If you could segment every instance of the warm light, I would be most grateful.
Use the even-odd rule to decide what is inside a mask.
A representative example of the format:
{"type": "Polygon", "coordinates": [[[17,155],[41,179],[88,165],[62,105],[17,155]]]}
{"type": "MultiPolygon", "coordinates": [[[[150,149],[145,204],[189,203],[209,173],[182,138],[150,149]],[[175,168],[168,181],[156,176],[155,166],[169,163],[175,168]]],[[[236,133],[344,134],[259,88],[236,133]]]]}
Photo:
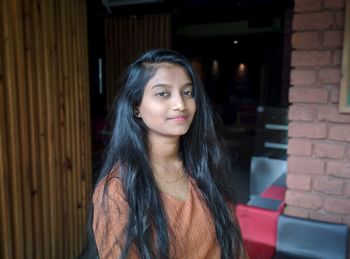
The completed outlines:
{"type": "Polygon", "coordinates": [[[244,73],[244,72],[246,69],[246,67],[244,63],[241,63],[239,66],[239,73],[244,73]]]}
{"type": "Polygon", "coordinates": [[[219,64],[217,60],[213,60],[212,67],[212,75],[214,76],[218,76],[219,74],[219,64]]]}
{"type": "Polygon", "coordinates": [[[238,66],[237,76],[242,80],[246,77],[246,65],[244,63],[240,63],[238,66]]]}

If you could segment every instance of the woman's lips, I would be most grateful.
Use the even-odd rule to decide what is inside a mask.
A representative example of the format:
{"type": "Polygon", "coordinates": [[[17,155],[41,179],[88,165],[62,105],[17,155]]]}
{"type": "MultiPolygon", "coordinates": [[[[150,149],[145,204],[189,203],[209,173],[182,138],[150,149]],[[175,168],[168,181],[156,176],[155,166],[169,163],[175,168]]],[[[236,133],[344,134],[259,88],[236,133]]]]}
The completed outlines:
{"type": "Polygon", "coordinates": [[[171,120],[177,122],[183,122],[187,120],[188,116],[182,115],[178,116],[177,116],[169,118],[171,120]]]}

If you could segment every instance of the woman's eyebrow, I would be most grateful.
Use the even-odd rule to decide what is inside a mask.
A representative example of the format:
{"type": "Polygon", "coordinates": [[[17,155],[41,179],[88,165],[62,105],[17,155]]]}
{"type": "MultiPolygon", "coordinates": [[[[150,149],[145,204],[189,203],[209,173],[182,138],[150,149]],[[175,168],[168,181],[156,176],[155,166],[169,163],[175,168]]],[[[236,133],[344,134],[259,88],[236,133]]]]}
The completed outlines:
{"type": "Polygon", "coordinates": [[[151,89],[155,88],[162,87],[168,88],[172,86],[168,84],[156,84],[152,86],[151,89]]]}
{"type": "MultiPolygon", "coordinates": [[[[151,87],[151,89],[153,89],[159,87],[171,88],[174,87],[170,84],[160,83],[158,84],[156,84],[151,87]]],[[[184,84],[180,87],[193,87],[193,83],[192,82],[188,82],[184,84]]]]}

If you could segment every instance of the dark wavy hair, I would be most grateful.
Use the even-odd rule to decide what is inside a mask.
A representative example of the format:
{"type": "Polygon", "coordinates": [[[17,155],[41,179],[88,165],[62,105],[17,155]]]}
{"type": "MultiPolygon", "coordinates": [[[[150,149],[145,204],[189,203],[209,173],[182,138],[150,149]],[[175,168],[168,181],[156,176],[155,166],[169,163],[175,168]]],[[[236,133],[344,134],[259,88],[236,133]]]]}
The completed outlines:
{"type": "MultiPolygon", "coordinates": [[[[234,196],[225,178],[231,167],[215,131],[212,111],[208,101],[201,81],[188,60],[180,54],[171,50],[158,49],[148,51],[131,64],[122,79],[120,90],[117,96],[114,108],[115,113],[113,130],[99,178],[101,181],[106,175],[108,180],[116,177],[110,173],[117,164],[119,169],[119,176],[129,207],[128,217],[122,249],[121,258],[126,258],[132,245],[137,248],[141,258],[170,258],[170,232],[167,226],[167,220],[161,197],[153,176],[149,160],[147,129],[142,121],[134,116],[135,107],[140,106],[145,86],[154,75],[161,63],[169,63],[181,66],[187,73],[193,82],[193,92],[197,109],[192,123],[187,133],[180,138],[180,146],[179,155],[183,162],[186,171],[196,182],[199,189],[212,216],[215,227],[217,239],[221,249],[221,259],[238,258],[242,255],[242,240],[238,224],[227,205],[227,202],[234,202],[234,196]]],[[[109,180],[104,183],[108,186],[109,180]]]]}

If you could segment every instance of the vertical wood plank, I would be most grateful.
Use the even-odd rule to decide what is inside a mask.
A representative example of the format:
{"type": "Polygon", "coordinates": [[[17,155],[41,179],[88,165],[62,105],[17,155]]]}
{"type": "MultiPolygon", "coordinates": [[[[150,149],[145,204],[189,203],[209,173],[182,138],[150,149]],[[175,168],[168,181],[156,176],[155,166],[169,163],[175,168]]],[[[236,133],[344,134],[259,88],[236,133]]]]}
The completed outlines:
{"type": "Polygon", "coordinates": [[[50,257],[50,236],[51,228],[50,230],[49,197],[50,190],[48,185],[49,179],[48,155],[49,151],[47,146],[48,140],[48,115],[49,105],[46,100],[47,90],[47,53],[45,37],[45,33],[46,25],[43,16],[45,11],[42,0],[36,0],[33,7],[35,31],[36,31],[35,44],[35,53],[41,57],[37,59],[35,70],[37,79],[35,89],[36,87],[36,101],[38,105],[38,124],[36,129],[39,133],[38,138],[39,136],[38,142],[40,150],[40,167],[38,175],[38,193],[41,203],[40,212],[42,221],[38,223],[43,237],[42,242],[42,246],[40,249],[44,258],[50,257]]]}
{"type": "Polygon", "coordinates": [[[29,136],[30,141],[31,171],[31,183],[32,217],[33,233],[32,235],[35,242],[33,246],[33,252],[35,259],[43,256],[41,247],[43,247],[42,222],[42,215],[41,211],[42,203],[39,189],[40,187],[39,180],[40,182],[40,150],[39,137],[40,133],[38,129],[39,125],[39,118],[37,95],[38,97],[38,85],[36,69],[37,63],[36,55],[35,40],[38,36],[35,29],[35,15],[34,15],[36,7],[34,2],[25,2],[25,11],[27,20],[25,33],[26,51],[25,55],[27,71],[26,72],[26,76],[28,91],[29,106],[28,110],[30,123],[29,128],[30,135],[29,136]]]}
{"type": "MultiPolygon", "coordinates": [[[[20,144],[19,122],[20,118],[18,107],[18,86],[16,68],[16,47],[18,47],[17,37],[19,32],[15,30],[16,28],[16,24],[14,18],[19,7],[17,1],[5,1],[5,10],[1,10],[4,21],[3,32],[3,65],[8,72],[6,73],[5,78],[6,89],[9,89],[8,85],[12,86],[11,90],[5,92],[5,99],[7,102],[6,112],[8,116],[7,123],[8,129],[7,133],[8,143],[8,163],[10,172],[21,172],[21,167],[19,161],[21,161],[20,144]]],[[[9,208],[12,221],[11,229],[12,233],[13,255],[16,258],[24,258],[24,245],[23,241],[24,231],[23,218],[22,220],[23,210],[21,180],[18,175],[10,173],[7,183],[9,187],[10,202],[11,206],[9,208]]]]}
{"type": "MultiPolygon", "coordinates": [[[[59,25],[61,31],[60,35],[61,65],[61,70],[62,74],[60,75],[62,79],[61,84],[62,84],[61,109],[61,136],[62,159],[62,163],[63,167],[62,174],[62,204],[63,210],[62,217],[63,221],[62,224],[63,232],[66,233],[66,237],[63,241],[63,246],[64,248],[68,247],[72,240],[72,230],[67,227],[71,224],[70,215],[70,202],[69,193],[70,189],[68,184],[71,165],[71,162],[69,154],[69,142],[67,134],[69,127],[67,119],[69,111],[69,105],[68,101],[69,95],[67,92],[69,87],[68,63],[67,59],[68,55],[68,47],[67,40],[68,34],[67,25],[68,21],[67,16],[68,6],[65,0],[60,2],[61,11],[60,16],[60,27],[59,25]]],[[[72,257],[71,249],[64,249],[64,258],[68,258],[72,257]]]]}
{"type": "Polygon", "coordinates": [[[72,180],[72,195],[73,199],[72,206],[72,216],[74,228],[74,252],[73,250],[74,257],[77,257],[79,252],[79,230],[78,207],[77,208],[78,200],[78,189],[74,187],[78,185],[79,159],[78,153],[79,141],[79,129],[78,108],[79,102],[74,100],[78,100],[78,93],[79,87],[77,73],[78,75],[78,68],[79,62],[78,55],[78,44],[77,29],[78,31],[77,24],[76,5],[77,1],[73,1],[71,4],[71,32],[70,34],[73,40],[71,42],[72,55],[74,62],[72,62],[72,83],[74,86],[72,89],[72,95],[74,98],[72,104],[72,134],[74,146],[73,144],[72,149],[72,160],[74,161],[73,165],[72,180]]]}
{"type": "Polygon", "coordinates": [[[46,91],[46,100],[47,104],[54,104],[52,105],[48,105],[48,133],[47,137],[48,141],[47,143],[48,149],[48,173],[49,207],[49,211],[50,219],[49,217],[50,233],[50,258],[56,258],[60,255],[58,253],[57,242],[59,238],[57,231],[59,227],[57,224],[57,193],[55,190],[56,182],[57,166],[58,162],[56,157],[58,153],[57,146],[58,146],[57,137],[58,133],[57,132],[58,126],[56,122],[57,118],[57,110],[55,109],[57,106],[57,102],[55,97],[57,91],[55,87],[56,72],[55,68],[56,62],[55,39],[54,34],[55,30],[53,17],[55,17],[53,0],[43,1],[43,10],[47,10],[43,14],[45,23],[47,28],[44,33],[45,51],[45,57],[46,91]]]}
{"type": "Polygon", "coordinates": [[[61,2],[54,1],[55,18],[54,25],[55,46],[56,61],[54,69],[55,79],[56,85],[55,90],[56,94],[53,98],[57,104],[55,108],[55,115],[57,119],[55,125],[57,137],[57,144],[55,158],[56,156],[57,169],[55,177],[55,182],[57,199],[56,203],[57,207],[57,228],[58,230],[57,235],[58,239],[57,246],[57,252],[58,256],[55,258],[66,258],[67,249],[66,248],[67,245],[66,238],[67,233],[65,227],[65,215],[66,211],[65,206],[65,201],[64,176],[65,172],[64,157],[64,135],[63,131],[64,123],[64,89],[63,66],[62,35],[64,31],[62,29],[62,19],[64,10],[61,2]]]}
{"type": "MultiPolygon", "coordinates": [[[[1,34],[0,37],[0,126],[1,124],[0,133],[0,205],[0,222],[3,224],[0,224],[0,258],[13,258],[13,254],[12,233],[11,228],[12,224],[12,220],[9,208],[10,206],[9,188],[8,183],[9,176],[8,157],[7,129],[5,127],[7,124],[7,103],[5,98],[6,94],[5,74],[3,62],[4,58],[4,54],[3,52],[4,48],[5,34],[1,34]]],[[[3,0],[0,4],[0,31],[4,31],[4,26],[6,26],[6,22],[4,19],[5,17],[3,13],[7,11],[7,6],[3,0]]]]}
{"type": "Polygon", "coordinates": [[[32,224],[31,213],[32,209],[31,202],[31,177],[29,149],[29,143],[30,143],[28,130],[29,126],[29,122],[27,114],[29,106],[28,97],[28,89],[26,84],[25,71],[24,47],[25,47],[23,24],[21,21],[24,16],[22,1],[18,1],[13,24],[17,33],[15,41],[16,43],[15,47],[16,77],[18,88],[18,99],[19,121],[19,135],[21,157],[20,170],[14,177],[17,177],[21,179],[22,197],[20,197],[23,205],[22,209],[24,213],[22,216],[24,236],[24,240],[28,241],[24,243],[23,254],[25,258],[29,258],[33,256],[32,224]]]}
{"type": "MultiPolygon", "coordinates": [[[[88,63],[88,51],[86,42],[82,41],[81,44],[82,55],[81,70],[81,76],[82,80],[80,93],[82,98],[80,108],[80,114],[82,114],[82,119],[81,123],[82,127],[82,140],[83,138],[81,150],[83,151],[83,162],[81,171],[82,179],[82,186],[86,187],[82,188],[83,202],[82,211],[83,227],[84,231],[83,236],[83,242],[82,247],[86,242],[86,228],[87,224],[88,208],[90,203],[92,186],[92,169],[91,171],[92,160],[91,162],[92,154],[91,143],[90,138],[91,134],[90,129],[90,107],[89,103],[90,99],[90,91],[87,91],[85,87],[89,85],[88,80],[89,76],[88,63]]],[[[87,27],[87,23],[86,16],[87,10],[86,1],[81,1],[81,9],[84,11],[80,13],[80,19],[82,35],[78,39],[88,39],[87,27]]]]}

